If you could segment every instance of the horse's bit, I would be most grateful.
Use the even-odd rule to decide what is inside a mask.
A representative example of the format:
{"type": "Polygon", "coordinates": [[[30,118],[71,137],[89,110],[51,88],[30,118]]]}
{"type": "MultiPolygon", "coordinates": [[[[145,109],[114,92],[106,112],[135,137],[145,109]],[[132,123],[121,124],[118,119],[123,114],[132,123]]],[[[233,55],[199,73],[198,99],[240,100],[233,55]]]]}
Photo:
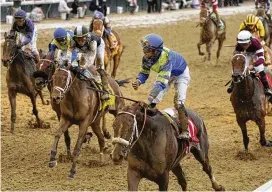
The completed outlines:
{"type": "Polygon", "coordinates": [[[118,143],[126,147],[125,156],[127,155],[127,154],[136,142],[137,142],[141,135],[143,131],[146,121],[146,108],[144,108],[145,112],[144,113],[144,121],[140,134],[139,133],[136,117],[136,114],[135,114],[128,112],[123,111],[118,113],[117,116],[121,114],[127,114],[133,117],[133,121],[134,120],[132,133],[130,139],[128,141],[120,137],[117,137],[113,138],[112,143],[114,144],[118,143]],[[135,138],[134,140],[134,136],[135,134],[135,138]]]}

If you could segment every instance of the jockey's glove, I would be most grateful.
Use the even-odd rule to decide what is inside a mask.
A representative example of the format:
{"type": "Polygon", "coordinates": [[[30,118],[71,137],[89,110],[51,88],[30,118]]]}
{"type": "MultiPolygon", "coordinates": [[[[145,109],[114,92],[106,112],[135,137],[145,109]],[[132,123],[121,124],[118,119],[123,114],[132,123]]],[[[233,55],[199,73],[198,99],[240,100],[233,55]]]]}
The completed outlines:
{"type": "Polygon", "coordinates": [[[137,90],[141,83],[140,80],[136,79],[133,83],[132,81],[132,87],[135,89],[133,90],[137,90]]]}

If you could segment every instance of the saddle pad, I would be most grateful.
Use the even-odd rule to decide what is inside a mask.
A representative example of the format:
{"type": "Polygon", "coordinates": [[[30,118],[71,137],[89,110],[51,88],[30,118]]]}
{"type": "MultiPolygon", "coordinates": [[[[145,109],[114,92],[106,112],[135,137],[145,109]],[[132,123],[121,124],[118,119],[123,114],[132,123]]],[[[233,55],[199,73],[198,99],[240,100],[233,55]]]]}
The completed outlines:
{"type": "MultiPolygon", "coordinates": [[[[172,108],[167,108],[160,112],[170,121],[170,122],[174,127],[177,132],[178,130],[176,129],[180,127],[180,121],[178,117],[178,113],[176,109],[172,108]],[[170,117],[166,117],[167,114],[170,117]]],[[[196,126],[190,118],[188,120],[188,127],[190,139],[190,141],[194,142],[199,143],[199,140],[196,135],[197,135],[197,130],[196,126]]]]}

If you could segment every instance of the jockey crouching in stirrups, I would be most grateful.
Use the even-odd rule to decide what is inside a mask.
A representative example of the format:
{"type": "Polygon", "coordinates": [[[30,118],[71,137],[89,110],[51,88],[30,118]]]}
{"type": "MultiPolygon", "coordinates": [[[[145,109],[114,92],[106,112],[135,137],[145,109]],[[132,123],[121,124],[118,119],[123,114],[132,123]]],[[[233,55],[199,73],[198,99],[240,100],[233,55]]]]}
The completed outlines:
{"type": "MultiPolygon", "coordinates": [[[[237,44],[235,48],[234,54],[236,53],[245,52],[246,54],[246,62],[245,66],[247,69],[253,57],[257,58],[256,59],[254,66],[255,69],[259,74],[261,78],[260,79],[265,89],[265,94],[272,96],[272,91],[270,87],[269,86],[266,75],[264,69],[264,51],[261,44],[256,38],[252,37],[252,34],[248,31],[244,30],[239,33],[237,37],[237,44]]],[[[233,89],[233,82],[229,88],[228,87],[227,93],[231,93],[233,89]]]]}
{"type": "MultiPolygon", "coordinates": [[[[108,93],[110,93],[110,91],[108,85],[108,78],[106,73],[104,69],[104,58],[105,46],[104,42],[102,38],[89,33],[87,28],[83,26],[77,26],[74,31],[74,43],[73,48],[77,50],[77,52],[80,52],[85,61],[83,75],[84,73],[85,77],[92,76],[90,72],[87,70],[87,66],[96,64],[98,74],[99,73],[100,74],[104,92],[101,97],[102,100],[107,100],[110,98],[108,93]],[[96,58],[96,62],[95,64],[95,60],[96,58]]],[[[80,67],[78,66],[73,66],[73,68],[76,67],[80,67]]]]}
{"type": "Polygon", "coordinates": [[[148,100],[149,107],[153,108],[161,101],[163,96],[169,89],[170,83],[174,82],[175,90],[174,105],[179,114],[179,118],[181,123],[181,132],[178,138],[187,140],[189,139],[188,124],[188,117],[187,112],[184,105],[186,98],[186,94],[190,79],[189,69],[185,60],[180,54],[165,47],[163,47],[163,42],[162,38],[158,35],[154,34],[149,34],[143,38],[141,42],[143,50],[144,55],[142,61],[142,66],[141,70],[136,79],[132,84],[133,87],[136,91],[140,85],[145,83],[145,82],[149,76],[150,70],[152,70],[158,73],[157,78],[149,95],[148,100]]]}
{"type": "Polygon", "coordinates": [[[26,12],[22,10],[18,10],[14,15],[14,20],[15,20],[10,31],[9,37],[14,37],[16,34],[16,39],[17,49],[21,49],[24,50],[26,45],[30,45],[29,46],[38,64],[40,62],[40,58],[39,53],[37,49],[36,40],[37,42],[38,32],[36,26],[34,26],[34,23],[28,18],[26,18],[26,12]]]}
{"type": "MultiPolygon", "coordinates": [[[[224,25],[220,18],[218,11],[218,1],[216,0],[201,0],[200,3],[200,7],[203,11],[204,8],[204,10],[208,9],[208,8],[207,4],[209,3],[213,3],[212,4],[213,13],[216,15],[216,19],[218,31],[219,34],[223,32],[224,26],[224,25]]],[[[200,19],[201,21],[201,18],[200,19]]]]}
{"type": "Polygon", "coordinates": [[[265,30],[263,24],[260,19],[260,18],[252,14],[248,14],[245,21],[241,23],[239,30],[240,31],[246,30],[248,31],[256,38],[260,41],[262,46],[264,49],[264,56],[265,62],[267,65],[271,64],[271,59],[268,53],[267,54],[267,49],[269,49],[265,44],[264,38],[265,34],[265,30]]]}
{"type": "Polygon", "coordinates": [[[93,17],[93,18],[91,22],[89,31],[92,32],[93,32],[102,37],[103,35],[107,35],[106,36],[108,40],[110,45],[109,45],[111,50],[115,48],[117,45],[117,40],[115,36],[112,32],[112,27],[109,19],[107,18],[109,17],[105,17],[103,13],[99,11],[95,11],[93,17]],[[102,20],[103,24],[104,34],[102,34],[103,30],[101,31],[96,31],[93,27],[94,21],[96,20],[102,20]]]}
{"type": "Polygon", "coordinates": [[[54,32],[54,39],[50,42],[49,47],[49,54],[52,54],[54,59],[55,52],[57,48],[58,50],[58,54],[56,59],[55,59],[60,67],[64,67],[66,65],[70,65],[74,62],[76,62],[77,54],[75,50],[72,50],[73,38],[73,32],[62,28],[57,28],[54,32]]]}

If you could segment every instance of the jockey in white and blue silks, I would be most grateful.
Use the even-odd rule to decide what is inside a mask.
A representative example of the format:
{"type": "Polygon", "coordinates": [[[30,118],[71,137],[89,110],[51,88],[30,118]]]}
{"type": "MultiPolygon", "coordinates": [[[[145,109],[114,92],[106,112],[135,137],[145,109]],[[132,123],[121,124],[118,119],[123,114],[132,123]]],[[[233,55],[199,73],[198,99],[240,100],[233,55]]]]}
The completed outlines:
{"type": "Polygon", "coordinates": [[[77,53],[75,50],[72,50],[73,38],[74,35],[72,31],[68,30],[66,30],[63,28],[57,28],[54,32],[54,40],[53,38],[49,45],[49,53],[50,51],[53,55],[53,59],[55,54],[56,49],[58,49],[58,54],[56,59],[54,60],[57,60],[59,65],[62,66],[66,65],[65,64],[69,65],[73,63],[75,61],[76,63],[77,53]]]}
{"type": "Polygon", "coordinates": [[[190,79],[189,69],[185,60],[180,54],[167,48],[163,46],[163,42],[162,38],[158,35],[154,34],[149,34],[142,39],[141,42],[143,49],[144,56],[143,56],[141,69],[136,79],[132,84],[133,87],[136,91],[140,85],[145,83],[149,76],[150,70],[152,70],[158,73],[157,78],[149,95],[148,100],[149,107],[153,107],[161,101],[163,96],[168,90],[171,83],[174,83],[175,91],[176,92],[174,100],[175,107],[178,112],[181,125],[181,133],[178,138],[185,139],[189,139],[188,128],[188,117],[187,112],[184,105],[186,98],[187,89],[189,85],[190,79]]]}
{"type": "Polygon", "coordinates": [[[37,64],[40,60],[39,52],[38,52],[36,43],[38,35],[38,32],[36,26],[34,26],[34,23],[28,18],[26,18],[26,12],[22,10],[18,10],[14,15],[14,22],[10,31],[10,36],[13,37],[15,36],[15,32],[16,34],[16,39],[17,49],[21,49],[24,50],[26,45],[29,45],[30,48],[37,62],[37,64]]]}

